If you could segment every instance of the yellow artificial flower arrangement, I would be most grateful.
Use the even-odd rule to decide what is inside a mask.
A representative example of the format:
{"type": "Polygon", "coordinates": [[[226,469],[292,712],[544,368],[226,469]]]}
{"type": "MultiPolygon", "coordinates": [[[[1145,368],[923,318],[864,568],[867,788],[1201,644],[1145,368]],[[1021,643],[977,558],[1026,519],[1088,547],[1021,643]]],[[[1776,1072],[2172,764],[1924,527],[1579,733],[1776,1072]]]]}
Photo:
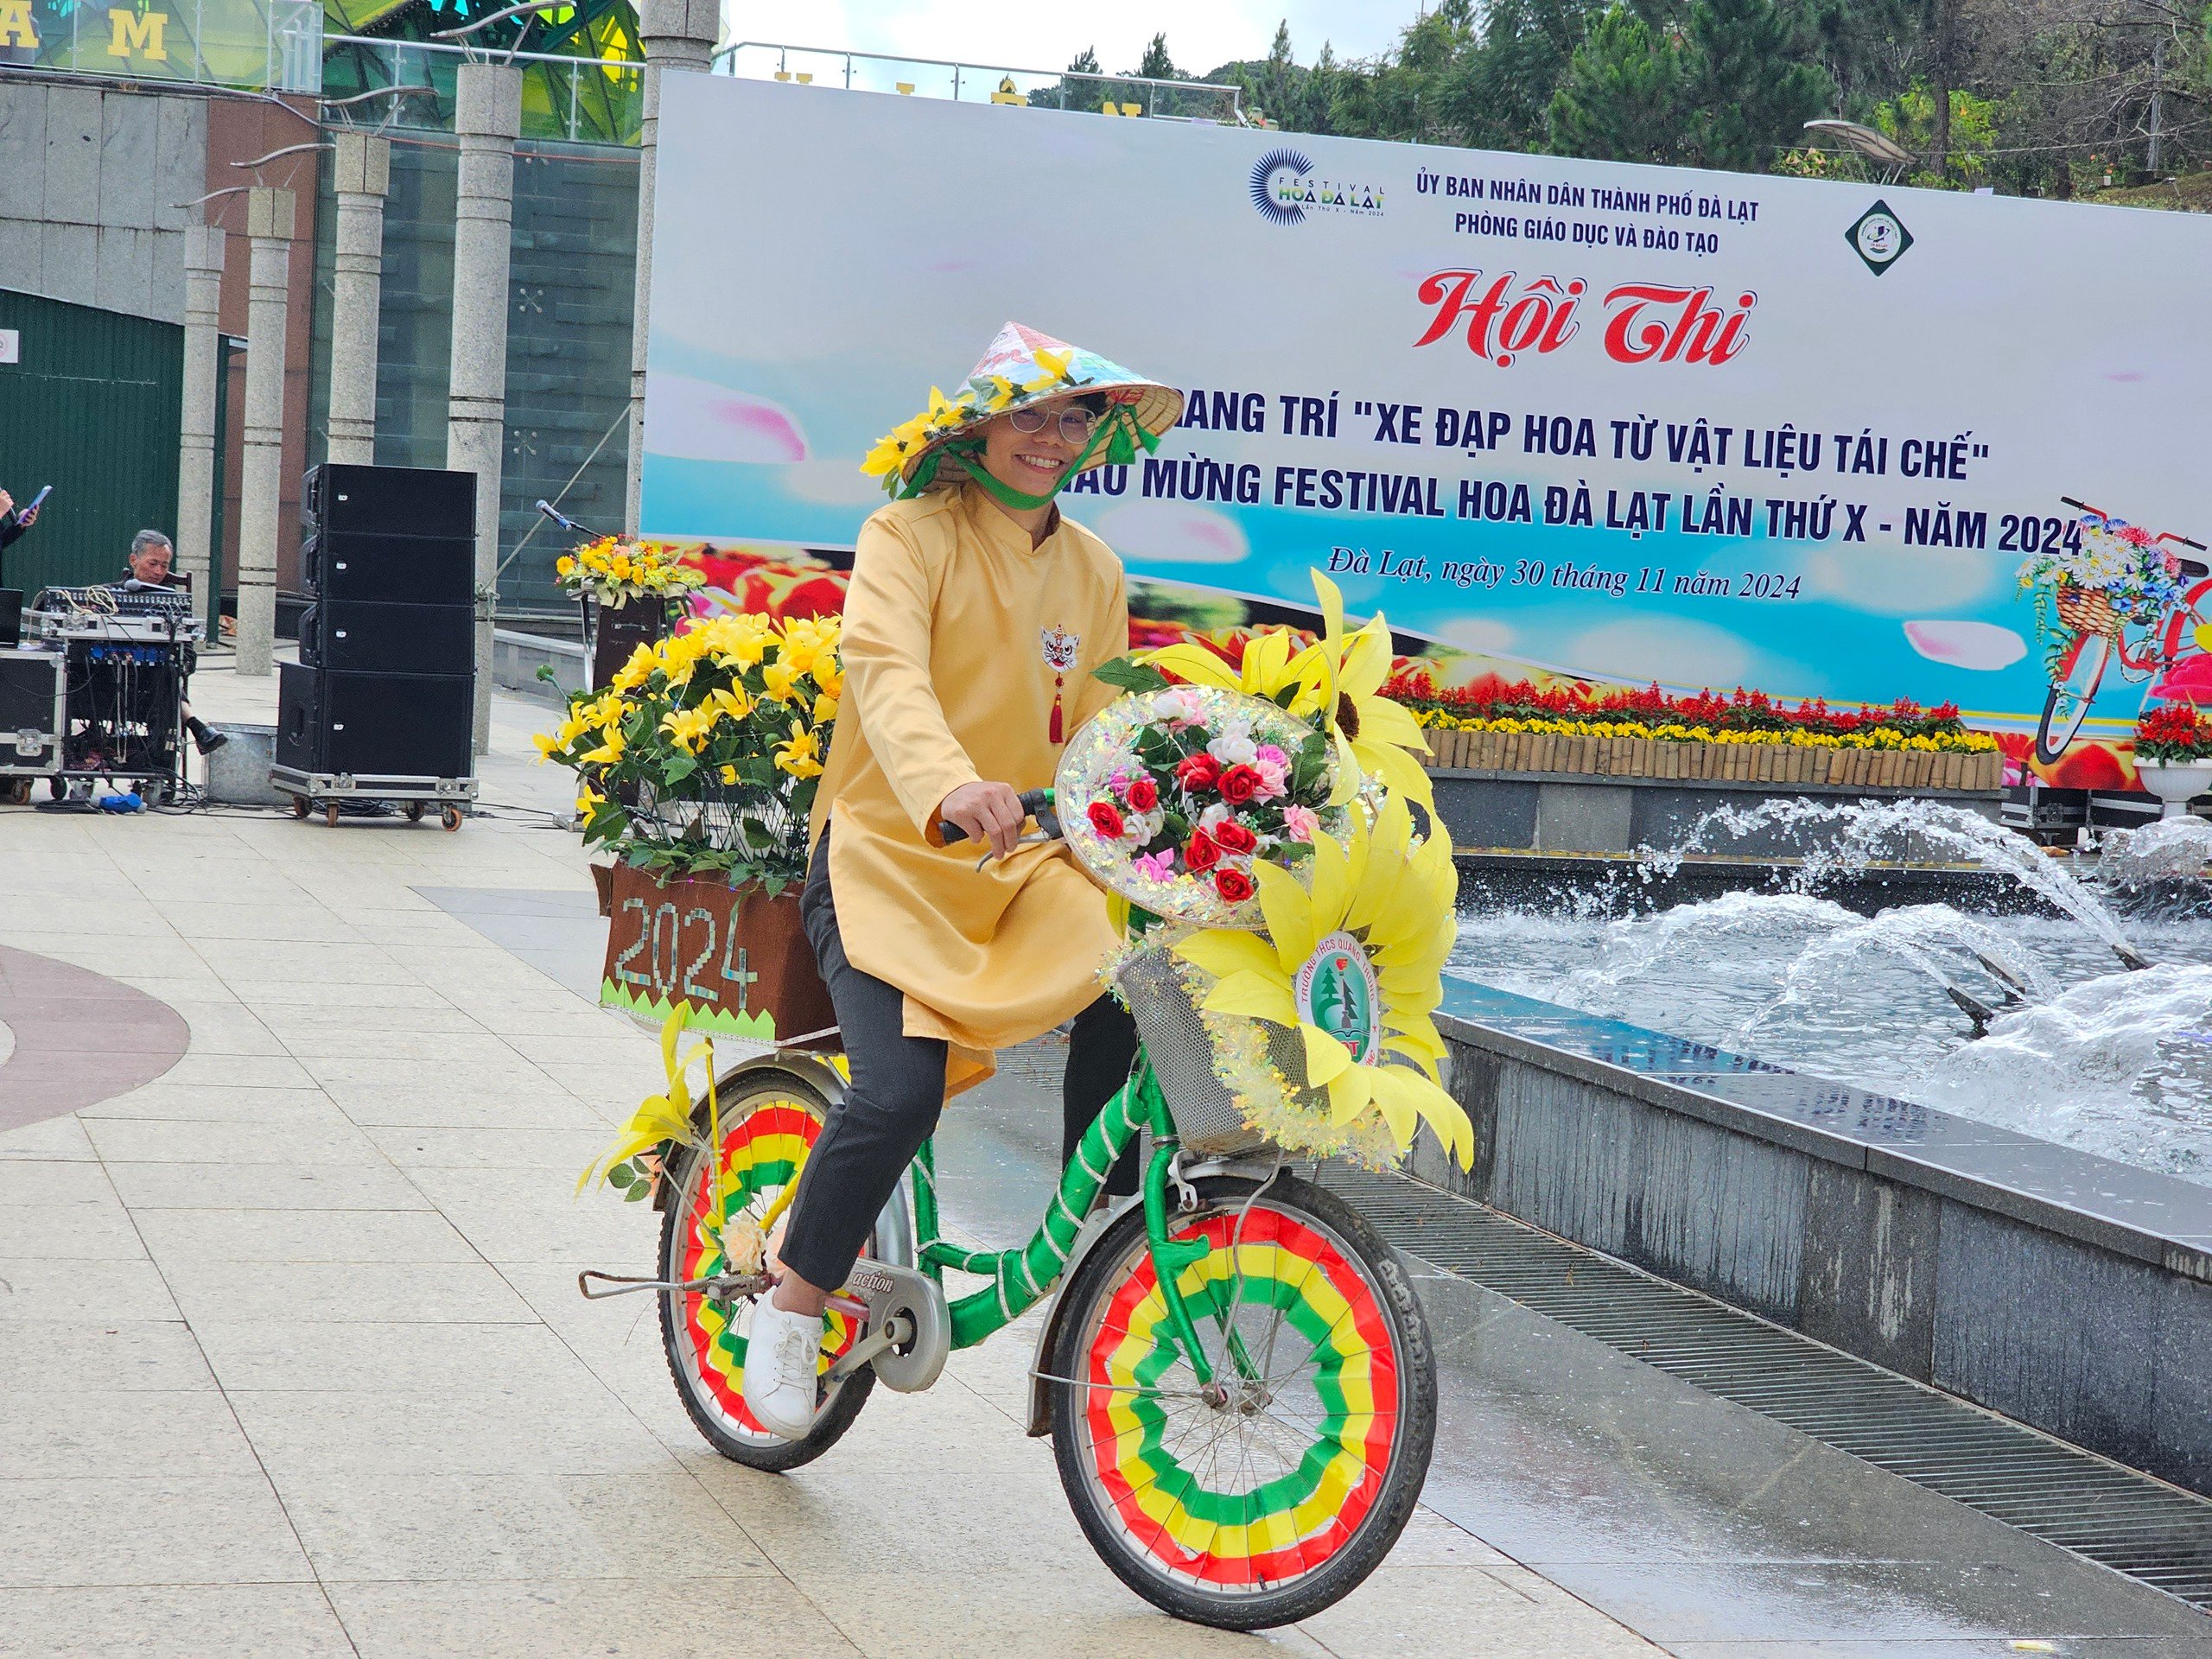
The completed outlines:
{"type": "Polygon", "coordinates": [[[772,893],[804,878],[807,820],[826,760],[842,683],[837,617],[772,620],[747,613],[706,618],[657,643],[640,645],[603,691],[575,694],[559,726],[536,740],[541,757],[579,773],[579,809],[588,844],[608,847],[628,862],[666,874],[723,873],[735,886],[757,881],[772,893]]]}
{"type": "Polygon", "coordinates": [[[704,574],[683,561],[681,550],[673,544],[605,537],[587,543],[556,560],[556,578],[571,598],[588,596],[604,607],[613,608],[642,599],[677,600],[705,584],[704,574]]]}

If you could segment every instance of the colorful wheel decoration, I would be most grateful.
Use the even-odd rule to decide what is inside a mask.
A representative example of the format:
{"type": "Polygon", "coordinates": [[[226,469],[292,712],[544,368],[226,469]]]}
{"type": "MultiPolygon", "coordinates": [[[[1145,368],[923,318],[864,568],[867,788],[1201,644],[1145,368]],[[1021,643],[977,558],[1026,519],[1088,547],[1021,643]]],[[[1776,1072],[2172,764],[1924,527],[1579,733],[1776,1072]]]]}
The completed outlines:
{"type": "MultiPolygon", "coordinates": [[[[724,1132],[721,1151],[721,1186],[719,1205],[706,1160],[695,1161],[689,1189],[678,1200],[686,1207],[676,1272],[685,1281],[709,1276],[722,1268],[720,1230],[726,1219],[748,1211],[758,1217],[788,1183],[820,1133],[821,1123],[811,1109],[796,1100],[768,1097],[724,1132]]],[[[768,1444],[778,1440],[760,1425],[743,1402],[742,1376],[750,1304],[729,1309],[698,1294],[687,1294],[684,1302],[681,1338],[689,1368],[737,1433],[768,1444]]],[[[858,1330],[844,1314],[830,1312],[820,1369],[824,1370],[854,1343],[858,1330]]]]}
{"type": "Polygon", "coordinates": [[[1236,1387],[1238,1349],[1261,1387],[1245,1411],[1199,1400],[1195,1377],[1166,1332],[1167,1311],[1141,1240],[1087,1344],[1086,1453],[1096,1484],[1133,1545],[1163,1574],[1217,1590],[1269,1590],[1320,1567],[1349,1542],[1376,1502],[1388,1474],[1399,1420],[1400,1370],[1389,1320],[1368,1280],[1332,1236],[1311,1222],[1257,1204],[1244,1215],[1216,1213],[1180,1235],[1213,1246],[1178,1281],[1220,1380],[1236,1387]]]}

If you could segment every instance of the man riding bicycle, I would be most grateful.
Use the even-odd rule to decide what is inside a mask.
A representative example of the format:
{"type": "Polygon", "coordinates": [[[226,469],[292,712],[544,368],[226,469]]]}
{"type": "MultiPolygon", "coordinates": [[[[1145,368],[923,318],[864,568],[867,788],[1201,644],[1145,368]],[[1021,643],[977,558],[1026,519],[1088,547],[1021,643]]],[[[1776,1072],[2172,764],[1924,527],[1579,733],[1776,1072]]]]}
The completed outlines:
{"type": "MultiPolygon", "coordinates": [[[[843,622],[844,694],[815,813],[802,915],[838,1019],[852,1080],[808,1157],[777,1253],[781,1280],[754,1307],[743,1377],[745,1402],[762,1425],[792,1440],[805,1435],[815,1416],[823,1311],[950,1095],[990,1075],[991,1054],[1074,1020],[1064,1093],[1065,1154],[1128,1077],[1137,1044],[1130,1019],[1101,988],[1098,972],[1116,943],[1103,897],[1058,842],[1023,842],[1021,791],[1050,784],[1065,740],[1116,695],[1090,671],[1128,649],[1127,591],[1121,563],[1100,539],[1061,516],[1053,498],[1077,474],[1148,448],[1180,416],[1181,394],[1037,332],[1009,322],[950,403],[932,390],[931,409],[887,436],[868,461],[904,498],[873,515],[860,532],[843,622]],[[972,849],[944,847],[940,821],[989,846],[992,861],[979,872],[972,849]]],[[[1135,1191],[1134,1147],[1114,1167],[1108,1192],[1135,1191]]]]}

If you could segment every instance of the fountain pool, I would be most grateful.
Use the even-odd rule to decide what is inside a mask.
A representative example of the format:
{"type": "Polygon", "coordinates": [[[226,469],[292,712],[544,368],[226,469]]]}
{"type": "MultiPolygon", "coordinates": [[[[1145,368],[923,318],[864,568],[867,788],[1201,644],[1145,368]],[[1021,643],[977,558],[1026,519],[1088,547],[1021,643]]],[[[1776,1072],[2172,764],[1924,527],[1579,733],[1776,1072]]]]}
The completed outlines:
{"type": "MultiPolygon", "coordinates": [[[[2159,914],[2142,914],[2138,889],[2079,882],[2018,838],[1976,819],[1941,828],[1987,846],[1974,861],[2031,884],[2050,913],[1978,915],[1946,904],[1907,904],[1867,918],[1808,891],[1738,892],[1654,912],[1625,914],[1623,892],[1558,893],[1544,902],[1465,911],[1451,973],[1481,983],[1673,1034],[1813,1076],[1832,1079],[2212,1185],[2212,921],[2173,913],[2171,879],[2201,859],[2212,827],[2153,826],[2107,860],[2109,871],[2161,879],[2159,914]],[[2130,972],[2118,953],[2132,948],[2151,964],[2130,972]]],[[[1858,812],[1826,808],[1802,827],[1810,833],[1799,885],[1811,886],[1879,851],[1874,813],[1896,823],[1892,806],[1858,812]]],[[[1913,820],[1921,833],[1946,810],[1924,804],[1913,820]]]]}

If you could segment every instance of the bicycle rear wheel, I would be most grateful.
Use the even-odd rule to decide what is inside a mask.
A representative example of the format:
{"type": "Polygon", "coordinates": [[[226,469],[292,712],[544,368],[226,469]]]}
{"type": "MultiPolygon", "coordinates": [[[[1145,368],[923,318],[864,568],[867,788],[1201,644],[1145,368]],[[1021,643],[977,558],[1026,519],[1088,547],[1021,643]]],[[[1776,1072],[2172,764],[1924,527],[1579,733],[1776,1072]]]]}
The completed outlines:
{"type": "MultiPolygon", "coordinates": [[[[719,1227],[743,1213],[759,1219],[779,1195],[820,1134],[828,1103],[820,1093],[796,1077],[772,1072],[741,1084],[721,1103],[721,1187],[712,1179],[717,1164],[702,1147],[681,1151],[666,1177],[673,1183],[664,1218],[658,1274],[669,1281],[694,1281],[723,1270],[719,1227]]],[[[784,1440],[760,1426],[743,1401],[743,1370],[753,1302],[719,1303],[696,1293],[662,1291],[658,1295],[664,1353],[679,1395],[696,1427],[722,1457],[772,1472],[796,1468],[822,1455],[852,1426],[876,1380],[873,1368],[863,1366],[826,1394],[811,1432],[799,1441],[784,1440]]],[[[821,1368],[824,1370],[850,1347],[860,1333],[855,1323],[833,1309],[827,1317],[821,1368]]]]}
{"type": "Polygon", "coordinates": [[[1050,1367],[1054,1446],[1064,1488],[1086,1535],[1110,1569],[1141,1597],[1181,1619],[1242,1630],[1306,1618],[1350,1593],[1387,1554],[1416,1506],[1433,1449],[1436,1403],[1433,1355],[1422,1312],[1398,1263],[1363,1221],[1332,1194],[1281,1173],[1267,1185],[1228,1176],[1199,1181],[1200,1207],[1174,1227],[1174,1237],[1205,1240],[1212,1248],[1178,1279],[1222,1389],[1209,1398],[1172,1337],[1139,1210],[1123,1215],[1071,1279],[1050,1367]]]}

